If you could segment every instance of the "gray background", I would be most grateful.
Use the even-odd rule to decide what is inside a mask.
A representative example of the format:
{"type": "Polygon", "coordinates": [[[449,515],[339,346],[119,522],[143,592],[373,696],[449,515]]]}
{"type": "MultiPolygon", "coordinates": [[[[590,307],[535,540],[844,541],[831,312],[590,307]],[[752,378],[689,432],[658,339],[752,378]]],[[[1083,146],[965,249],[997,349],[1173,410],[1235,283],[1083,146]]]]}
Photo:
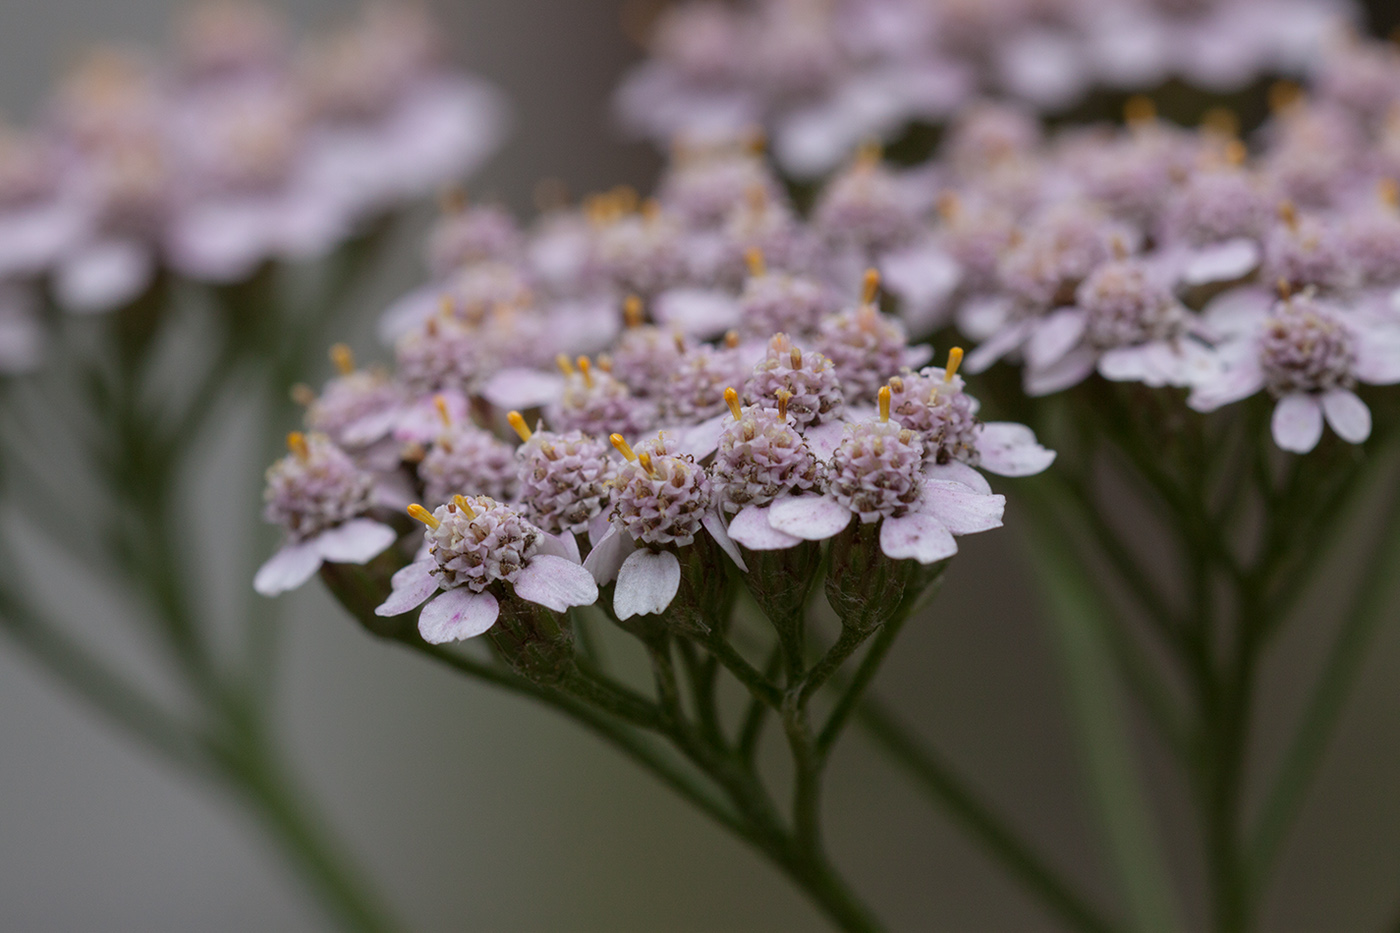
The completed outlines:
{"type": "MultiPolygon", "coordinates": [[[[285,738],[336,827],[410,927],[421,930],[808,930],[821,923],[775,872],[592,739],[552,715],[455,677],[365,637],[313,586],[290,599],[279,700],[285,738]]],[[[0,642],[0,931],[319,930],[325,923],[260,835],[228,800],[140,755],[0,642]]],[[[1091,889],[1101,887],[1102,871],[1060,709],[1060,691],[1020,552],[1013,504],[1009,530],[967,539],[932,614],[911,624],[877,686],[1091,889]]],[[[619,145],[606,122],[605,95],[634,50],[621,35],[619,3],[461,0],[445,9],[462,62],[500,84],[517,107],[513,140],[471,190],[525,208],[537,178],[559,176],[577,191],[624,181],[646,186],[657,164],[645,147],[619,145]]],[[[1264,925],[1278,930],[1371,929],[1390,919],[1400,884],[1399,709],[1393,686],[1400,668],[1400,626],[1389,625],[1380,638],[1312,800],[1285,864],[1264,925]]],[[[1040,914],[854,734],[835,759],[828,803],[833,851],[861,890],[898,929],[1028,930],[1049,928],[1040,914]]],[[[0,104],[10,115],[28,114],[59,67],[91,39],[150,40],[163,35],[172,3],[155,0],[10,0],[0,8],[0,104]]],[[[1296,682],[1317,660],[1329,616],[1317,610],[1282,644],[1265,684],[1258,762],[1270,762],[1299,699],[1296,682]]],[[[229,505],[250,508],[260,465],[232,455],[249,435],[248,419],[231,412],[221,444],[204,452],[208,490],[241,490],[229,505]]],[[[1194,843],[1179,792],[1149,766],[1174,854],[1184,865],[1194,843]]],[[[92,626],[86,634],[126,657],[139,655],[95,589],[74,599],[92,626]]],[[[364,309],[368,310],[418,275],[409,254],[364,309]]],[[[289,5],[300,20],[320,20],[342,5],[306,0],[289,5]]]]}

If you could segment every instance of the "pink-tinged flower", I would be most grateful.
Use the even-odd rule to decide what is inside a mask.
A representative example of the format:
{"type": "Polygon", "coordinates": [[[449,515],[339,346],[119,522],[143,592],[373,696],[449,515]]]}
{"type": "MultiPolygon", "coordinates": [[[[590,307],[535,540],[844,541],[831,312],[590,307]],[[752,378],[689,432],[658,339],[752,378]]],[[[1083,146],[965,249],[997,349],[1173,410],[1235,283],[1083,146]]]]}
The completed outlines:
{"type": "Polygon", "coordinates": [[[469,639],[489,631],[499,616],[501,598],[514,598],[531,602],[557,612],[594,603],[599,595],[593,577],[577,563],[564,543],[534,527],[509,508],[485,497],[458,497],[430,513],[421,506],[410,506],[409,513],[424,524],[428,556],[399,570],[392,579],[392,593],[375,613],[386,618],[401,615],[422,606],[418,622],[419,633],[427,643],[440,644],[469,639]]]}
{"type": "Polygon", "coordinates": [[[453,495],[462,491],[491,499],[511,500],[517,488],[515,451],[512,446],[466,420],[451,419],[444,404],[444,426],[418,466],[417,473],[423,483],[425,502],[440,504],[450,501],[453,495]]]}
{"type": "Polygon", "coordinates": [[[687,146],[681,140],[673,151],[671,164],[659,183],[657,197],[664,208],[677,214],[688,225],[701,228],[721,227],[735,207],[756,198],[768,203],[783,204],[783,189],[764,159],[760,145],[687,146]]]}
{"type": "Polygon", "coordinates": [[[203,0],[179,19],[175,43],[175,59],[182,78],[190,82],[228,81],[259,78],[277,71],[286,66],[291,47],[286,20],[267,6],[247,0],[203,0]]]}
{"type": "Polygon", "coordinates": [[[639,398],[656,398],[662,394],[672,372],[683,356],[693,345],[693,341],[678,330],[645,324],[641,299],[635,295],[627,297],[623,307],[626,326],[610,356],[612,375],[623,382],[639,398]]]}
{"type": "Polygon", "coordinates": [[[766,356],[754,368],[745,388],[744,396],[750,403],[766,407],[783,407],[792,423],[821,458],[829,457],[841,437],[843,416],[846,408],[842,386],[833,363],[820,352],[801,350],[784,333],[778,333],[770,340],[766,356]]]}
{"type": "Polygon", "coordinates": [[[815,278],[769,269],[763,251],[754,249],[749,255],[750,273],[739,299],[740,331],[748,337],[763,339],[778,333],[795,334],[801,336],[814,334],[823,318],[837,310],[835,295],[825,283],[815,278]]]}
{"type": "Polygon", "coordinates": [[[467,266],[479,263],[498,263],[512,265],[524,255],[525,239],[513,215],[499,207],[488,205],[466,205],[451,197],[446,201],[442,215],[429,233],[427,251],[429,269],[435,280],[445,281],[455,272],[467,266]]]}
{"type": "Polygon", "coordinates": [[[292,453],[269,468],[265,496],[267,521],[284,527],[288,540],[258,571],[253,581],[256,592],[271,597],[300,586],[317,573],[323,562],[364,564],[392,546],[398,536],[389,526],[364,516],[375,503],[375,477],[360,468],[324,435],[292,433],[287,440],[292,453]]]}
{"type": "Polygon", "coordinates": [[[1260,178],[1242,165],[1246,155],[1242,144],[1232,140],[1226,147],[1226,164],[1194,172],[1166,208],[1158,235],[1163,253],[1170,257],[1178,273],[1179,281],[1189,286],[1231,282],[1245,278],[1255,271],[1262,257],[1259,241],[1273,216],[1274,202],[1260,178]]]}
{"type": "Polygon", "coordinates": [[[407,402],[403,387],[391,380],[387,373],[378,369],[356,370],[353,354],[348,346],[339,344],[331,348],[331,357],[340,373],[324,386],[320,395],[309,399],[305,420],[308,430],[329,436],[340,448],[356,453],[380,442],[389,435],[407,402]]]}
{"type": "Polygon", "coordinates": [[[1211,411],[1265,390],[1277,400],[1272,419],[1272,433],[1278,447],[1294,453],[1308,453],[1319,443],[1325,421],[1342,440],[1355,444],[1364,442],[1371,434],[1371,411],[1353,390],[1358,383],[1385,385],[1400,382],[1400,327],[1391,321],[1327,304],[1307,294],[1285,297],[1270,309],[1233,307],[1223,301],[1207,311],[1207,319],[1225,331],[1216,351],[1218,367],[1212,376],[1198,384],[1187,402],[1198,411],[1211,411]]]}
{"type": "Polygon", "coordinates": [[[610,491],[616,472],[609,443],[577,431],[562,433],[530,429],[519,412],[510,412],[509,421],[524,442],[517,451],[520,498],[527,517],[546,532],[559,535],[581,535],[596,527],[610,501],[610,491]]]}
{"type": "Polygon", "coordinates": [[[920,366],[928,360],[931,351],[926,346],[910,347],[905,329],[898,320],[881,313],[875,304],[879,286],[879,275],[873,268],[866,272],[861,304],[856,309],[826,318],[822,323],[815,344],[833,365],[848,404],[871,403],[886,380],[906,367],[920,366]]]}
{"type": "Polygon", "coordinates": [[[635,438],[656,425],[656,406],[650,401],[634,396],[627,386],[607,371],[593,366],[586,357],[581,357],[576,368],[562,353],[557,363],[565,375],[563,391],[557,402],[546,408],[546,421],[552,429],[560,432],[577,431],[596,437],[616,433],[635,438]]]}
{"type": "Polygon", "coordinates": [[[772,503],[768,513],[770,527],[794,539],[815,541],[829,539],[847,528],[854,516],[864,523],[880,522],[880,548],[891,559],[912,559],[928,565],[949,558],[958,551],[954,537],[1000,527],[1005,499],[960,482],[928,477],[923,470],[924,443],[915,432],[889,420],[890,393],[887,386],[881,394],[882,421],[850,425],[828,468],[828,489],[825,495],[784,498],[772,503]]]}
{"type": "Polygon", "coordinates": [[[620,434],[613,434],[611,441],[628,460],[618,470],[613,512],[608,530],[594,545],[584,564],[600,585],[616,580],[613,609],[620,619],[663,612],[675,598],[681,582],[681,564],[673,549],[690,546],[704,529],[741,569],[747,569],[719,514],[711,484],[705,472],[692,458],[668,454],[664,436],[647,443],[640,452],[634,452],[620,434]]]}

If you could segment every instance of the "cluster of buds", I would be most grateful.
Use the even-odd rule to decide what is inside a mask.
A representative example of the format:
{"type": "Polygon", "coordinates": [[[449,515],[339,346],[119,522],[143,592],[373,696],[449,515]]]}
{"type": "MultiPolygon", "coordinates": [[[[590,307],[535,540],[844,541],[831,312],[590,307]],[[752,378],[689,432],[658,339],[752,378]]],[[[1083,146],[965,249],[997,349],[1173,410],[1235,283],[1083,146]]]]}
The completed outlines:
{"type": "Polygon", "coordinates": [[[750,0],[735,4],[691,0],[662,12],[645,36],[650,57],[627,78],[617,94],[617,109],[633,132],[661,141],[731,137],[757,125],[773,135],[783,169],[799,177],[827,173],[858,143],[868,138],[894,139],[912,122],[942,123],[981,94],[1017,99],[1046,112],[1064,109],[1092,88],[1150,89],[1172,76],[1215,93],[1239,88],[1261,75],[1301,72],[1317,64],[1339,40],[1352,12],[1347,3],[1322,0],[989,0],[974,3],[915,0],[750,0]]]}
{"type": "Polygon", "coordinates": [[[7,323],[27,313],[24,297],[39,282],[50,282],[57,305],[76,312],[105,312],[135,301],[167,270],[188,279],[222,284],[247,280],[265,261],[311,259],[328,253],[377,218],[465,176],[496,149],[504,130],[504,108],[495,91],[445,63],[436,26],[413,0],[371,0],[359,18],[334,31],[295,42],[281,17],[252,0],[210,0],[189,12],[165,57],[101,48],[76,64],[32,126],[0,131],[0,321],[0,365],[32,358],[33,335],[7,323]]]}

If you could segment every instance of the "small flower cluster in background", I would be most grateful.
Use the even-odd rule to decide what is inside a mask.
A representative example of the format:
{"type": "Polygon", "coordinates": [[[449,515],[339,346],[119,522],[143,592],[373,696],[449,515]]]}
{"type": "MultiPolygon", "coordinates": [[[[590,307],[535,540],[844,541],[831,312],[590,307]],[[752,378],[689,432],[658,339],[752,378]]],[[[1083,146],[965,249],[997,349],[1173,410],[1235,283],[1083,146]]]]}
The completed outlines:
{"type": "Polygon", "coordinates": [[[1144,91],[1174,76],[1212,92],[1236,90],[1260,76],[1307,72],[1340,39],[1354,12],[1348,3],[1325,0],[827,0],[751,0],[742,4],[694,0],[665,10],[654,23],[648,39],[649,58],[620,87],[616,104],[626,127],[665,144],[677,138],[712,140],[760,127],[773,136],[775,155],[786,172],[802,177],[818,176],[834,168],[853,146],[869,137],[893,140],[910,122],[943,123],[981,94],[1017,100],[1044,111],[1064,109],[1095,87],[1144,91]]]}
{"type": "Polygon", "coordinates": [[[434,22],[413,3],[374,2],[340,29],[295,43],[280,18],[258,4],[218,0],[190,11],[164,58],[113,47],[95,50],[64,78],[32,126],[8,128],[0,138],[0,327],[0,364],[19,369],[36,361],[40,334],[33,317],[37,284],[47,284],[57,306],[81,314],[114,310],[140,297],[164,271],[200,282],[231,283],[247,279],[266,261],[322,257],[360,231],[364,224],[471,172],[501,143],[505,111],[495,91],[446,63],[434,22]]]}

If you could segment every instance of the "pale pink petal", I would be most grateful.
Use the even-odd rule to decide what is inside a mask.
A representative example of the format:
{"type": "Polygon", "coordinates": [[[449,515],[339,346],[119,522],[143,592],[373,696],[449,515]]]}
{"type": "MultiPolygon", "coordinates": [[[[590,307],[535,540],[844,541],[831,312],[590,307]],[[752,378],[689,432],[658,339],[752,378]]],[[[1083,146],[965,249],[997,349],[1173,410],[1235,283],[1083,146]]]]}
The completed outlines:
{"type": "Polygon", "coordinates": [[[1046,368],[1037,368],[1028,365],[1023,373],[1023,384],[1028,395],[1038,397],[1053,394],[1076,385],[1093,373],[1099,356],[1091,347],[1079,346],[1046,368]]]}
{"type": "Polygon", "coordinates": [[[748,505],[731,519],[728,530],[731,539],[749,550],[756,551],[782,550],[803,543],[801,539],[774,529],[769,522],[769,506],[748,505]]]}
{"type": "Polygon", "coordinates": [[[1323,429],[1323,415],[1321,405],[1316,397],[1309,393],[1295,392],[1281,398],[1275,407],[1272,418],[1272,433],[1276,443],[1281,449],[1300,454],[1309,452],[1316,446],[1321,437],[1323,429]]]}
{"type": "Polygon", "coordinates": [[[932,241],[926,241],[886,255],[879,261],[884,287],[900,299],[900,312],[912,334],[926,334],[943,322],[948,299],[956,289],[962,277],[961,267],[932,241]]]}
{"type": "Polygon", "coordinates": [[[1242,356],[1233,364],[1226,364],[1222,370],[1198,383],[1187,400],[1188,406],[1198,411],[1209,412],[1253,395],[1262,389],[1265,381],[1263,372],[1254,348],[1249,346],[1247,355],[1242,356]]]}
{"type": "Polygon", "coordinates": [[[982,468],[996,474],[1011,477],[1020,477],[1038,474],[1048,468],[1056,457],[1056,453],[1039,444],[1032,430],[1024,425],[1008,422],[991,422],[983,425],[977,441],[977,449],[980,455],[982,468]]]}
{"type": "Polygon", "coordinates": [[[1003,357],[1017,349],[1025,342],[1030,330],[1030,323],[1025,320],[1008,325],[994,334],[967,355],[962,368],[973,375],[984,371],[1003,357]]]}
{"type": "Polygon", "coordinates": [[[1352,372],[1360,381],[1376,385],[1387,385],[1400,382],[1400,334],[1389,328],[1383,329],[1375,328],[1366,330],[1355,343],[1355,359],[1352,365],[1352,372]]]}
{"type": "Polygon", "coordinates": [[[931,479],[960,483],[982,494],[991,495],[991,488],[984,475],[964,462],[954,460],[946,464],[927,463],[924,467],[924,475],[931,479]]]}
{"type": "Polygon", "coordinates": [[[538,550],[540,554],[552,555],[581,565],[582,561],[576,538],[570,533],[558,535],[544,533],[541,537],[538,550]]]}
{"type": "Polygon", "coordinates": [[[254,590],[264,596],[271,597],[298,588],[316,574],[323,562],[315,539],[293,544],[285,545],[260,567],[253,581],[254,590]]]}
{"type": "Polygon", "coordinates": [[[659,614],[670,605],[678,591],[681,575],[678,557],[669,551],[653,551],[647,548],[635,550],[625,561],[618,572],[614,600],[614,611],[619,619],[626,619],[636,615],[659,614]]]}
{"type": "Polygon", "coordinates": [[[573,606],[592,605],[598,598],[597,584],[592,575],[579,564],[561,557],[538,553],[519,574],[513,584],[516,596],[558,612],[562,612],[573,606]]]}
{"type": "Polygon", "coordinates": [[[1012,307],[1011,300],[1003,298],[986,297],[970,299],[961,306],[957,313],[957,327],[972,340],[977,342],[986,341],[1008,324],[1012,307]]]}
{"type": "Polygon", "coordinates": [[[931,564],[953,556],[957,551],[957,545],[951,533],[938,518],[925,512],[912,511],[898,518],[885,518],[880,529],[880,544],[882,552],[892,559],[912,559],[924,564],[931,564]]]}
{"type": "Polygon", "coordinates": [[[150,250],[144,245],[135,241],[111,240],[88,246],[70,258],[56,270],[55,288],[57,300],[67,310],[78,313],[100,313],[113,310],[135,299],[147,288],[155,275],[155,262],[150,250]]]}
{"type": "Polygon", "coordinates": [[[1258,266],[1260,259],[1260,248],[1253,239],[1239,238],[1202,248],[1193,254],[1183,270],[1182,279],[1187,285],[1200,285],[1235,281],[1248,275],[1258,266]]]}
{"type": "Polygon", "coordinates": [[[376,615],[387,617],[398,616],[418,607],[439,589],[439,579],[433,572],[438,566],[436,559],[430,557],[410,564],[397,571],[391,579],[392,590],[390,596],[375,611],[376,615]]]}
{"type": "Polygon", "coordinates": [[[932,515],[954,535],[973,534],[1001,527],[1005,504],[1005,496],[979,493],[960,483],[925,478],[921,500],[913,510],[932,515]]]}
{"type": "Polygon", "coordinates": [[[484,399],[502,410],[523,410],[545,406],[557,400],[562,393],[564,384],[562,377],[557,374],[526,368],[513,367],[498,371],[485,382],[480,393],[484,399]]]}
{"type": "Polygon", "coordinates": [[[718,337],[739,324],[739,306],[735,298],[721,291],[693,288],[677,288],[661,294],[655,301],[652,309],[657,321],[664,325],[701,338],[718,337]]]}
{"type": "Polygon", "coordinates": [[[850,522],[853,514],[847,507],[828,497],[811,495],[780,500],[773,503],[769,512],[770,523],[775,530],[806,540],[822,540],[832,537],[845,529],[850,522]]]}
{"type": "Polygon", "coordinates": [[[1352,390],[1336,389],[1323,394],[1321,398],[1322,409],[1327,422],[1338,436],[1349,443],[1357,444],[1362,443],[1369,438],[1372,428],[1372,418],[1368,406],[1352,390]]]}
{"type": "Polygon", "coordinates": [[[723,426],[733,421],[731,414],[727,410],[696,425],[666,429],[662,432],[679,438],[674,447],[668,446],[668,450],[681,456],[692,456],[697,462],[703,460],[715,451],[718,447],[723,426]]]}
{"type": "Polygon", "coordinates": [[[1041,320],[1034,326],[1024,348],[1025,360],[1029,366],[1039,369],[1046,369],[1063,359],[1082,339],[1088,320],[1087,315],[1081,308],[1071,307],[1057,310],[1041,320]]]}
{"type": "Polygon", "coordinates": [[[803,436],[810,449],[818,459],[824,461],[829,459],[841,442],[844,432],[844,423],[839,421],[831,421],[807,429],[803,436]]]}
{"type": "Polygon", "coordinates": [[[499,615],[499,607],[496,598],[489,592],[474,593],[468,587],[460,587],[443,592],[427,603],[420,612],[418,626],[421,637],[430,644],[442,644],[469,639],[481,635],[493,626],[499,615]]]}
{"type": "Polygon", "coordinates": [[[366,518],[357,518],[346,522],[315,537],[322,559],[334,563],[363,564],[377,556],[397,541],[397,533],[388,525],[366,518]]]}
{"type": "Polygon", "coordinates": [[[603,585],[615,579],[623,563],[637,546],[631,536],[619,530],[617,526],[610,524],[608,530],[593,546],[582,565],[592,574],[599,585],[603,585]]]}
{"type": "Polygon", "coordinates": [[[438,284],[429,284],[404,295],[392,304],[382,315],[377,328],[379,337],[383,343],[391,345],[404,335],[420,327],[441,309],[445,286],[438,284]]]}
{"type": "Polygon", "coordinates": [[[747,573],[748,569],[740,551],[726,530],[723,520],[717,512],[708,511],[702,520],[702,524],[723,551],[731,558],[741,571],[747,573]]]}
{"type": "Polygon", "coordinates": [[[1259,286],[1250,285],[1230,289],[1211,299],[1201,312],[1201,323],[1206,334],[1212,341],[1254,333],[1278,301],[1274,291],[1259,286]]]}

